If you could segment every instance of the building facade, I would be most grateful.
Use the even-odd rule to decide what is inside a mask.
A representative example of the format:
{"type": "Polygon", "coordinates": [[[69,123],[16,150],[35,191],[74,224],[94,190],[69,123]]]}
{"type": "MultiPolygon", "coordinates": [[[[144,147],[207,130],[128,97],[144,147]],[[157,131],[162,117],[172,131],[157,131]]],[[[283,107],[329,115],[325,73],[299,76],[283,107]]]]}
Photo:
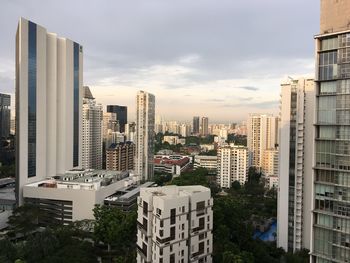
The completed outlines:
{"type": "Polygon", "coordinates": [[[268,114],[249,114],[247,125],[248,134],[247,135],[247,144],[249,151],[250,165],[255,167],[259,170],[261,169],[263,160],[263,154],[266,149],[270,149],[276,147],[278,143],[278,118],[268,114]]]}
{"type": "Polygon", "coordinates": [[[202,117],[201,120],[201,136],[205,136],[209,135],[209,121],[208,117],[202,117]]]}
{"type": "Polygon", "coordinates": [[[9,106],[10,108],[11,102],[11,96],[7,94],[4,94],[0,93],[0,138],[8,138],[10,134],[11,122],[11,112],[9,106]]]}
{"type": "Polygon", "coordinates": [[[83,98],[82,123],[82,168],[87,169],[102,169],[102,146],[103,140],[102,135],[103,113],[101,104],[97,104],[88,86],[83,87],[84,94],[83,98]]]}
{"type": "Polygon", "coordinates": [[[279,150],[276,148],[272,148],[274,149],[266,149],[263,154],[263,159],[261,172],[266,176],[268,177],[271,176],[278,176],[279,166],[279,150]]]}
{"type": "Polygon", "coordinates": [[[350,27],[349,22],[350,2],[345,0],[333,1],[321,0],[321,13],[320,34],[315,36],[316,48],[316,127],[314,163],[312,215],[312,237],[311,248],[312,262],[328,263],[333,262],[350,262],[350,256],[350,126],[349,96],[350,92],[350,27]]]}
{"type": "Polygon", "coordinates": [[[200,117],[196,116],[192,118],[194,119],[193,120],[192,131],[193,135],[198,135],[200,131],[200,117]]]}
{"type": "Polygon", "coordinates": [[[310,248],[311,219],[312,185],[312,163],[314,127],[315,92],[314,79],[299,79],[297,80],[289,80],[281,85],[281,96],[280,115],[281,123],[280,130],[279,153],[279,176],[278,199],[278,215],[277,238],[278,247],[282,247],[287,251],[293,252],[305,248],[310,248]]]}
{"type": "Polygon", "coordinates": [[[218,159],[217,156],[198,155],[197,154],[194,158],[194,168],[204,168],[208,170],[210,174],[216,174],[217,170],[217,163],[218,159]]]}
{"type": "Polygon", "coordinates": [[[137,222],[138,226],[137,235],[137,262],[167,262],[171,263],[180,262],[186,263],[191,262],[212,262],[212,256],[213,240],[212,236],[213,222],[213,213],[212,209],[213,203],[209,189],[202,186],[164,186],[166,187],[146,188],[141,188],[140,195],[138,198],[138,215],[137,222]]]}
{"type": "Polygon", "coordinates": [[[83,53],[82,46],[68,39],[62,38],[53,33],[48,33],[46,29],[21,17],[18,25],[16,37],[16,158],[16,192],[19,205],[23,203],[22,189],[24,185],[58,174],[63,174],[65,171],[81,165],[81,152],[82,138],[81,134],[82,120],[82,83],[83,53]]]}
{"type": "Polygon", "coordinates": [[[125,126],[127,123],[127,108],[126,106],[112,105],[107,105],[107,112],[112,113],[116,113],[117,121],[118,119],[120,130],[118,130],[122,133],[126,132],[125,131],[125,126]]]}
{"type": "Polygon", "coordinates": [[[133,170],[134,168],[134,159],[136,148],[135,144],[131,142],[127,141],[128,142],[117,143],[110,145],[110,146],[106,151],[106,169],[108,170],[123,171],[133,170]]]}
{"type": "Polygon", "coordinates": [[[136,149],[135,166],[135,170],[136,174],[140,176],[144,180],[152,180],[154,173],[154,165],[153,161],[154,151],[154,143],[155,135],[154,131],[155,119],[155,96],[151,94],[144,91],[140,91],[137,93],[136,102],[137,108],[136,115],[136,149]]]}
{"type": "Polygon", "coordinates": [[[242,186],[247,180],[248,173],[249,167],[249,158],[248,151],[247,147],[242,146],[230,145],[226,145],[218,148],[217,157],[217,182],[221,188],[231,188],[233,182],[238,181],[242,186]]]}

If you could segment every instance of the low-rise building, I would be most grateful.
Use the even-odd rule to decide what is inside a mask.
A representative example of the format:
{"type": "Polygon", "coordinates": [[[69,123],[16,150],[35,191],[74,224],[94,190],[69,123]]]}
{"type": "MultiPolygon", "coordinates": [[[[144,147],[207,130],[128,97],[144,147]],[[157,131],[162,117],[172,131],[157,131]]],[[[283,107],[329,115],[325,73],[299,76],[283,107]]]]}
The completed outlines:
{"type": "Polygon", "coordinates": [[[155,172],[158,172],[170,174],[174,176],[179,176],[183,172],[190,168],[191,162],[191,158],[187,157],[188,156],[174,155],[164,156],[160,155],[156,155],[154,158],[154,168],[155,172]]]}
{"type": "Polygon", "coordinates": [[[137,177],[129,176],[129,172],[125,172],[98,170],[73,169],[68,171],[63,175],[59,175],[32,183],[28,184],[23,187],[23,195],[25,203],[38,205],[40,209],[45,210],[44,216],[39,219],[42,224],[68,224],[73,221],[88,219],[94,219],[93,210],[96,204],[103,204],[106,197],[110,196],[133,182],[137,182],[137,177]]]}
{"type": "Polygon", "coordinates": [[[196,155],[194,158],[194,167],[195,169],[200,167],[203,168],[207,169],[211,174],[215,174],[217,170],[217,156],[200,155],[196,155]]]}
{"type": "Polygon", "coordinates": [[[186,142],[185,138],[179,138],[179,136],[175,135],[165,135],[163,138],[163,143],[166,142],[170,144],[171,145],[175,145],[180,144],[184,145],[186,142]]]}
{"type": "Polygon", "coordinates": [[[212,209],[213,203],[209,189],[202,186],[166,186],[162,187],[142,188],[138,199],[137,261],[138,263],[145,262],[181,262],[185,263],[192,262],[212,262],[212,252],[213,242],[212,238],[213,220],[213,213],[212,209]]]}
{"type": "Polygon", "coordinates": [[[133,170],[134,168],[134,159],[136,147],[134,143],[129,141],[127,142],[123,142],[111,144],[109,148],[106,151],[106,169],[109,170],[120,171],[124,171],[133,170]]]}

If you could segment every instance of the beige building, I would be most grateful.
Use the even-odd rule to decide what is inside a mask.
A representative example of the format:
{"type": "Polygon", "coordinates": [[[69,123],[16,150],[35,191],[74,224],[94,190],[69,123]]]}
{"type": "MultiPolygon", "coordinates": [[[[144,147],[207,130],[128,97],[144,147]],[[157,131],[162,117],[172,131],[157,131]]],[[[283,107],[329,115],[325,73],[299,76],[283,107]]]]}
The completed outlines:
{"type": "Polygon", "coordinates": [[[134,168],[134,157],[136,148],[134,143],[128,141],[124,143],[117,143],[110,145],[110,146],[106,151],[106,169],[109,170],[120,171],[124,171],[133,170],[134,168]]]}
{"type": "Polygon", "coordinates": [[[261,170],[264,175],[268,177],[271,176],[278,176],[278,172],[279,166],[278,162],[279,160],[279,153],[278,149],[274,148],[272,149],[268,149],[264,151],[263,156],[262,168],[261,170]]]}
{"type": "Polygon", "coordinates": [[[213,210],[212,212],[213,200],[211,197],[210,189],[202,186],[167,186],[163,187],[159,187],[141,188],[140,195],[138,198],[137,239],[137,263],[146,262],[181,262],[185,263],[194,262],[212,262],[213,240],[212,229],[213,231],[213,210]]]}
{"type": "Polygon", "coordinates": [[[247,139],[247,144],[249,151],[249,157],[250,165],[256,167],[257,169],[261,169],[263,160],[263,154],[265,150],[277,147],[278,141],[278,117],[268,114],[249,114],[247,125],[247,132],[248,130],[247,139]]]}

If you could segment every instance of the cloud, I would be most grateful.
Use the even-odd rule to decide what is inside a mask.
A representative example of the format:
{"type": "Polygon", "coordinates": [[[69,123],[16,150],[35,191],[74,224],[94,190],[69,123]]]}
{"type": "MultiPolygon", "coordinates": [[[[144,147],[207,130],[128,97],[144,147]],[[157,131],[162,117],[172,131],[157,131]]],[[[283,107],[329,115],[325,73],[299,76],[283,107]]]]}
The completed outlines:
{"type": "Polygon", "coordinates": [[[255,91],[259,90],[259,88],[250,86],[244,86],[240,87],[237,87],[235,88],[247,90],[250,91],[255,91]]]}

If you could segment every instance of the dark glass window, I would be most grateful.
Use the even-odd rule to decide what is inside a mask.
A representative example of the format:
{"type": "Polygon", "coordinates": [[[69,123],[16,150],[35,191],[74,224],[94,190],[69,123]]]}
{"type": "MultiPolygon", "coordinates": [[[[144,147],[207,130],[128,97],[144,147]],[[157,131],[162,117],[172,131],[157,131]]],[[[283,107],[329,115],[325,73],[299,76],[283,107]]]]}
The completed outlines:
{"type": "Polygon", "coordinates": [[[73,126],[73,165],[74,167],[79,165],[79,112],[79,106],[80,108],[79,101],[79,53],[80,49],[79,44],[75,43],[74,44],[74,90],[73,97],[74,95],[73,102],[74,111],[73,126]]]}
{"type": "Polygon", "coordinates": [[[28,24],[28,177],[32,177],[36,176],[36,90],[36,86],[37,78],[36,80],[37,70],[37,45],[36,41],[37,35],[37,29],[35,24],[29,21],[28,24]]]}
{"type": "Polygon", "coordinates": [[[176,223],[176,209],[174,208],[175,209],[171,209],[170,212],[170,223],[171,225],[176,223]]]}

